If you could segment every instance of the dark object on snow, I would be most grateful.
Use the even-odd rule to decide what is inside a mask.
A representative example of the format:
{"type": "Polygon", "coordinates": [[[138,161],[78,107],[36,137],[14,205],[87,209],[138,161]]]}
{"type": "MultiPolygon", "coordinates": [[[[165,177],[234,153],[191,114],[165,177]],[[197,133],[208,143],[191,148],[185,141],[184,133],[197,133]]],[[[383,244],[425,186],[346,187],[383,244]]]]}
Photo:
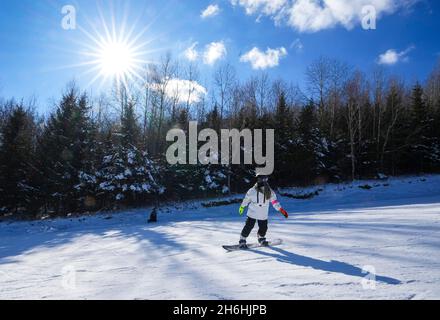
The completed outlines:
{"type": "Polygon", "coordinates": [[[156,223],[157,221],[157,210],[155,207],[150,215],[150,219],[149,217],[148,223],[156,223]]]}
{"type": "Polygon", "coordinates": [[[369,190],[373,188],[372,186],[368,185],[362,185],[364,186],[359,186],[360,189],[369,190]]]}

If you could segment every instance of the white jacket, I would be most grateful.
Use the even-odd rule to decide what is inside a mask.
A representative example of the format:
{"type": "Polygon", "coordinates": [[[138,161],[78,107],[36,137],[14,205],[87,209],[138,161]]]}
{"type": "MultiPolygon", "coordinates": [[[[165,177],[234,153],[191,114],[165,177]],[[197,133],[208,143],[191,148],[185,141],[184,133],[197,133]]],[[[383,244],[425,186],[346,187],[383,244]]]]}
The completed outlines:
{"type": "Polygon", "coordinates": [[[250,206],[248,208],[247,216],[254,219],[259,220],[268,220],[269,207],[269,203],[278,211],[282,208],[274,192],[272,190],[270,199],[265,199],[264,193],[257,191],[257,188],[255,186],[249,190],[246,195],[242,203],[242,207],[250,206]]]}

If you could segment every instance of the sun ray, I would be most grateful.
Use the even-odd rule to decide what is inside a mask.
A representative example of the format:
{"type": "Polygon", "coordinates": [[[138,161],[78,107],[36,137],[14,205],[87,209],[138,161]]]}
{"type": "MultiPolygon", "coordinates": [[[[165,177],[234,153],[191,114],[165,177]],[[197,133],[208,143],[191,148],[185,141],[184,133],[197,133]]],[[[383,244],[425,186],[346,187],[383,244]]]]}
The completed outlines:
{"type": "Polygon", "coordinates": [[[129,14],[129,5],[127,1],[120,5],[116,5],[111,1],[107,2],[104,12],[103,1],[98,0],[96,3],[97,13],[94,19],[84,16],[84,24],[76,26],[83,36],[83,39],[77,39],[73,40],[77,50],[68,52],[78,54],[82,59],[76,63],[60,67],[59,69],[78,68],[83,68],[79,76],[88,79],[88,86],[97,86],[101,88],[106,84],[115,85],[120,88],[124,86],[127,91],[131,88],[141,89],[145,87],[145,67],[156,62],[151,58],[161,51],[167,50],[171,48],[156,48],[152,44],[169,32],[158,33],[153,36],[150,32],[152,24],[158,19],[158,13],[146,22],[143,18],[148,7],[147,5],[132,19],[129,14]],[[119,15],[114,14],[116,8],[119,15]]]}
{"type": "MultiPolygon", "coordinates": [[[[128,87],[133,82],[140,82],[145,81],[141,75],[144,66],[153,62],[153,60],[144,58],[157,50],[149,48],[154,39],[140,41],[148,31],[150,24],[146,27],[142,28],[140,32],[136,32],[136,23],[128,28],[128,6],[124,5],[124,11],[122,19],[117,20],[114,14],[111,14],[108,20],[104,18],[101,1],[98,1],[98,20],[100,24],[99,28],[89,20],[85,20],[90,26],[88,30],[80,25],[79,29],[89,41],[88,43],[81,43],[84,49],[79,53],[85,61],[65,67],[89,67],[87,71],[82,74],[86,75],[92,73],[94,77],[90,80],[89,85],[94,85],[98,80],[101,86],[109,80],[114,82],[119,86],[128,87]]],[[[111,10],[114,12],[113,4],[111,2],[111,10]]],[[[139,16],[136,21],[140,21],[139,16]]]]}

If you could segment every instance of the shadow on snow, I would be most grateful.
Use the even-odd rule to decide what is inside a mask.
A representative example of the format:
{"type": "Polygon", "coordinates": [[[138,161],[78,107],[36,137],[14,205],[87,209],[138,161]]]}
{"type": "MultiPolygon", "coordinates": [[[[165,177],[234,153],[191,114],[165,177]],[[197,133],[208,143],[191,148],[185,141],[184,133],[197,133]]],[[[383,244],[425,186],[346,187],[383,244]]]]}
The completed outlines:
{"type": "MultiPolygon", "coordinates": [[[[254,253],[260,255],[277,259],[277,261],[290,264],[297,266],[310,267],[314,269],[329,272],[337,273],[363,278],[367,277],[367,273],[360,268],[350,264],[343,262],[331,260],[332,261],[326,261],[300,255],[278,248],[270,248],[274,253],[257,250],[249,250],[254,253]]],[[[392,285],[402,284],[400,280],[384,276],[376,275],[376,281],[392,285]]]]}

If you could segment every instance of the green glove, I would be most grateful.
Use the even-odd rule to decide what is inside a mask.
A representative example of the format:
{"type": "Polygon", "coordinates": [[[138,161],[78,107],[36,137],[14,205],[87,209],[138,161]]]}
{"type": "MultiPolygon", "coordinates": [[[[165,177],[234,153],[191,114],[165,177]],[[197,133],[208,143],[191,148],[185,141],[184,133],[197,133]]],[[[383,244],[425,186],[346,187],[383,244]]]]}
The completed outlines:
{"type": "Polygon", "coordinates": [[[246,207],[240,206],[239,211],[240,216],[243,215],[245,208],[246,207]]]}

